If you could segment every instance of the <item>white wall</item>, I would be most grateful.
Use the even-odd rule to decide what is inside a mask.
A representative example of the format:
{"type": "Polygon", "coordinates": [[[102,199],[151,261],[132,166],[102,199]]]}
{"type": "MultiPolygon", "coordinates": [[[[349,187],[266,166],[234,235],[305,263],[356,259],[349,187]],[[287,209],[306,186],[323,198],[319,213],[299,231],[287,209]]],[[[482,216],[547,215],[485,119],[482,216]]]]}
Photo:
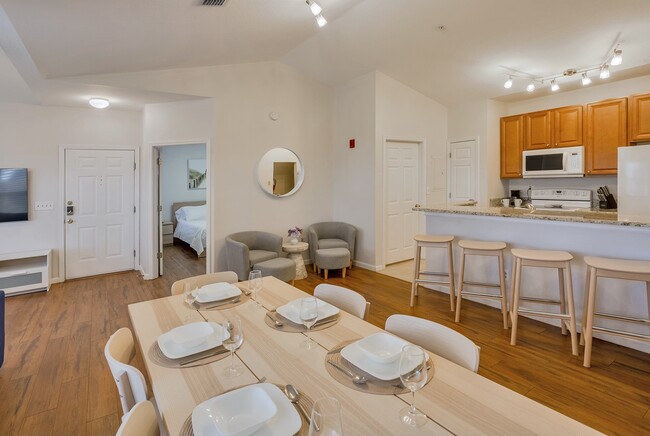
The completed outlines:
{"type": "Polygon", "coordinates": [[[60,234],[63,221],[63,205],[59,204],[59,153],[61,145],[118,146],[139,146],[142,138],[142,112],[42,106],[22,104],[0,103],[0,167],[29,167],[29,195],[30,209],[29,222],[0,223],[0,253],[5,253],[53,248],[52,275],[54,279],[64,278],[62,259],[63,240],[60,234]],[[33,211],[35,201],[54,201],[55,210],[33,211]]]}
{"type": "Polygon", "coordinates": [[[177,202],[206,201],[206,189],[189,189],[187,181],[188,173],[188,160],[193,159],[206,159],[206,144],[187,144],[185,145],[176,145],[160,147],[160,156],[162,160],[161,173],[161,192],[163,211],[163,221],[172,222],[172,204],[177,202]]]}

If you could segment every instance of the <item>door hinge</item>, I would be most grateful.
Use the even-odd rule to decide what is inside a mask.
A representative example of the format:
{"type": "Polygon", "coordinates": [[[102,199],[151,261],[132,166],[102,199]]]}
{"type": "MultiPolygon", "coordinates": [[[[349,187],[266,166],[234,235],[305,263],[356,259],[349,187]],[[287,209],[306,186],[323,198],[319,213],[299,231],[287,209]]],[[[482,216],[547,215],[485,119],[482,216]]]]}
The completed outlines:
{"type": "Polygon", "coordinates": [[[162,212],[163,208],[162,210],[162,205],[159,205],[158,211],[161,212],[162,212]]]}
{"type": "Polygon", "coordinates": [[[133,167],[135,172],[136,168],[136,164],[134,161],[134,166],[133,167]]]}
{"type": "Polygon", "coordinates": [[[451,191],[449,194],[449,199],[451,199],[451,191]]]}
{"type": "Polygon", "coordinates": [[[452,153],[450,151],[449,156],[450,159],[452,157],[452,153]]]}
{"type": "Polygon", "coordinates": [[[136,250],[133,250],[133,256],[136,257],[136,250]]]}
{"type": "Polygon", "coordinates": [[[161,166],[162,162],[162,160],[159,156],[157,159],[157,165],[160,166],[161,166]]]}
{"type": "Polygon", "coordinates": [[[159,259],[159,260],[163,258],[163,254],[162,252],[158,252],[157,255],[157,259],[159,259]]]}
{"type": "Polygon", "coordinates": [[[133,211],[134,209],[134,213],[136,213],[136,206],[134,206],[133,211]]]}

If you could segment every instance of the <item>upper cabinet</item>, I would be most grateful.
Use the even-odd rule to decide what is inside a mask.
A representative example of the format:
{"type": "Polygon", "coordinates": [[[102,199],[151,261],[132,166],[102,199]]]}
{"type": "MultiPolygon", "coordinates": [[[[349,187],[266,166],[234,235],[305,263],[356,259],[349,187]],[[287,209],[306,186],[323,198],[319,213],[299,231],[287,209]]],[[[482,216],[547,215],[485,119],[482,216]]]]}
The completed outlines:
{"type": "Polygon", "coordinates": [[[550,147],[552,140],[551,136],[552,132],[552,122],[551,111],[538,111],[540,112],[529,113],[524,115],[525,133],[524,150],[529,150],[542,149],[550,147]]]}
{"type": "Polygon", "coordinates": [[[588,104],[586,108],[586,169],[588,175],[603,174],[617,174],[617,166],[618,147],[627,145],[627,98],[619,98],[588,104]]]}
{"type": "Polygon", "coordinates": [[[629,98],[628,115],[629,140],[631,143],[638,142],[650,141],[650,94],[645,94],[643,95],[634,95],[629,98]]]}
{"type": "Polygon", "coordinates": [[[566,147],[583,145],[583,106],[569,106],[552,110],[553,118],[553,143],[555,147],[566,147]]]}
{"type": "Polygon", "coordinates": [[[522,115],[501,118],[500,129],[500,168],[501,178],[517,178],[522,177],[522,153],[524,138],[524,118],[522,115]]]}

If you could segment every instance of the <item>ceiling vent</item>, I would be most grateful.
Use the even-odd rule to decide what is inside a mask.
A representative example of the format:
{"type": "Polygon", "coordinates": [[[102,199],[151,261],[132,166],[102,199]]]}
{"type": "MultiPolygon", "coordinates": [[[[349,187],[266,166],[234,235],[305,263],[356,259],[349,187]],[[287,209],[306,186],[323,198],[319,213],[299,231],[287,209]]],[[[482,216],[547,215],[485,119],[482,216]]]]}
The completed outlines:
{"type": "Polygon", "coordinates": [[[228,2],[230,0],[203,0],[202,3],[202,5],[207,6],[225,6],[228,2]]]}

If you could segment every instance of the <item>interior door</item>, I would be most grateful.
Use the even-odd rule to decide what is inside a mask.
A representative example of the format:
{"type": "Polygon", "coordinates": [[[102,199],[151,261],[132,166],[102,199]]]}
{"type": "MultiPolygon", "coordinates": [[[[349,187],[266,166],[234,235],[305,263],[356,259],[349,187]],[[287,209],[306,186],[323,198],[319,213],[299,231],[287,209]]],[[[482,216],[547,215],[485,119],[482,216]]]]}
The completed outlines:
{"type": "Polygon", "coordinates": [[[134,222],[135,210],[134,197],[135,165],[133,150],[65,150],[65,187],[66,209],[65,240],[66,278],[74,278],[134,269],[135,265],[134,234],[134,222]]]}
{"type": "Polygon", "coordinates": [[[413,258],[414,251],[413,238],[417,231],[418,219],[417,213],[412,210],[419,198],[419,147],[417,143],[397,142],[388,141],[386,145],[386,169],[385,206],[386,214],[385,263],[389,264],[413,258]]]}
{"type": "Polygon", "coordinates": [[[460,202],[476,201],[476,189],[477,173],[478,169],[477,164],[477,149],[475,140],[462,141],[450,143],[450,188],[449,199],[452,204],[460,202]]]}
{"type": "Polygon", "coordinates": [[[156,165],[154,166],[156,173],[155,177],[156,183],[155,188],[157,201],[158,225],[158,248],[157,252],[159,276],[163,276],[163,245],[164,247],[163,238],[163,198],[161,174],[162,166],[162,160],[159,148],[154,147],[154,157],[156,165]]]}

